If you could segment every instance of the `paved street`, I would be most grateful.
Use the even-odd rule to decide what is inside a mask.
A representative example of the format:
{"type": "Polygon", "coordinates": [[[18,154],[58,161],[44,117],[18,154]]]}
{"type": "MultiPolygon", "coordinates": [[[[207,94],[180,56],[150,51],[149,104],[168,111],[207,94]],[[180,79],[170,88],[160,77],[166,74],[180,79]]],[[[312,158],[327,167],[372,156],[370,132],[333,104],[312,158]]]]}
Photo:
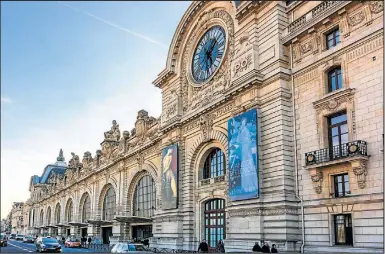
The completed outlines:
{"type": "MultiPolygon", "coordinates": [[[[6,247],[1,247],[0,252],[3,253],[21,253],[36,252],[35,244],[31,243],[22,243],[21,241],[9,240],[8,242],[8,246],[6,247]]],[[[62,245],[62,252],[68,252],[87,253],[91,253],[91,252],[95,253],[95,250],[82,249],[78,248],[64,248],[62,245]]]]}

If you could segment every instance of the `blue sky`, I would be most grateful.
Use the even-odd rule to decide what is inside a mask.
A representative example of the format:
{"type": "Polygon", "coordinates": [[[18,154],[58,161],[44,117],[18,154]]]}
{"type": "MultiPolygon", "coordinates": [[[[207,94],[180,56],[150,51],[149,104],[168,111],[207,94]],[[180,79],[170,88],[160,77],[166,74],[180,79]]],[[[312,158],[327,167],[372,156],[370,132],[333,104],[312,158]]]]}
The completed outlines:
{"type": "Polygon", "coordinates": [[[130,130],[134,127],[137,111],[144,109],[157,118],[161,112],[161,91],[151,84],[165,66],[168,49],[178,23],[191,2],[46,2],[9,2],[1,2],[1,218],[6,217],[13,201],[25,201],[29,195],[28,188],[30,176],[34,174],[40,175],[47,164],[55,161],[61,147],[68,162],[71,151],[82,156],[85,151],[90,151],[93,155],[103,139],[103,132],[110,129],[112,120],[117,120],[121,130],[130,130]]]}

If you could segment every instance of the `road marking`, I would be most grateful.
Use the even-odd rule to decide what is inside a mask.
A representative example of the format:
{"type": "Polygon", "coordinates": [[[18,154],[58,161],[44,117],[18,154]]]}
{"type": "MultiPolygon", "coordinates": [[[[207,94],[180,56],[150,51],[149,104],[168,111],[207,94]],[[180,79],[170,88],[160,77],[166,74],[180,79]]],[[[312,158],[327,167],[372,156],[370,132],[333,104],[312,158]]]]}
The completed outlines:
{"type": "Polygon", "coordinates": [[[23,251],[34,252],[28,249],[24,249],[23,247],[18,247],[20,246],[11,243],[7,243],[10,245],[20,249],[25,250],[23,251]]]}

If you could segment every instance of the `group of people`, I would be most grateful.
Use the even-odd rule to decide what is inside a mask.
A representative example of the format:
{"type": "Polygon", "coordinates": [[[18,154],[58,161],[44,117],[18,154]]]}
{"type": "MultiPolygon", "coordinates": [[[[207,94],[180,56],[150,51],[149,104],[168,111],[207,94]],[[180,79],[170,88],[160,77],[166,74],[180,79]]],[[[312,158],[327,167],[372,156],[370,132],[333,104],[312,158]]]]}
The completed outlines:
{"type": "MultiPolygon", "coordinates": [[[[256,242],[252,250],[253,252],[272,253],[278,253],[278,251],[275,244],[273,244],[271,250],[269,244],[266,242],[265,241],[262,247],[261,247],[258,242],[256,242]]],[[[203,239],[198,248],[198,252],[206,253],[209,252],[209,247],[205,239],[203,239]]],[[[216,251],[221,253],[225,253],[224,243],[223,240],[219,240],[216,247],[216,251]]]]}
{"type": "Polygon", "coordinates": [[[88,243],[89,246],[92,240],[90,236],[88,238],[85,236],[81,238],[81,243],[84,244],[88,243]]]}
{"type": "Polygon", "coordinates": [[[277,245],[273,244],[271,250],[269,244],[266,242],[263,243],[265,244],[261,247],[258,242],[256,242],[252,250],[254,252],[271,253],[278,253],[278,249],[277,251],[276,246],[277,245]]]}

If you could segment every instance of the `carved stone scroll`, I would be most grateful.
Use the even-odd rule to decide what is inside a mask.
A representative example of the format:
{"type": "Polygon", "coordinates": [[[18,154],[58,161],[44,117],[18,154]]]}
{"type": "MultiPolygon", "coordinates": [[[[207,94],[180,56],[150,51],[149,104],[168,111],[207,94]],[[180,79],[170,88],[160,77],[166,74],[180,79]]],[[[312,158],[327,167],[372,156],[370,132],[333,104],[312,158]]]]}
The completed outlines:
{"type": "Polygon", "coordinates": [[[362,189],[365,188],[366,179],[366,175],[368,174],[367,168],[366,161],[362,160],[359,160],[355,161],[351,161],[352,168],[355,175],[356,175],[358,187],[362,189]]]}
{"type": "Polygon", "coordinates": [[[314,189],[317,194],[321,194],[322,192],[323,175],[322,171],[317,172],[314,176],[313,174],[311,177],[311,181],[312,179],[314,189]]]}

